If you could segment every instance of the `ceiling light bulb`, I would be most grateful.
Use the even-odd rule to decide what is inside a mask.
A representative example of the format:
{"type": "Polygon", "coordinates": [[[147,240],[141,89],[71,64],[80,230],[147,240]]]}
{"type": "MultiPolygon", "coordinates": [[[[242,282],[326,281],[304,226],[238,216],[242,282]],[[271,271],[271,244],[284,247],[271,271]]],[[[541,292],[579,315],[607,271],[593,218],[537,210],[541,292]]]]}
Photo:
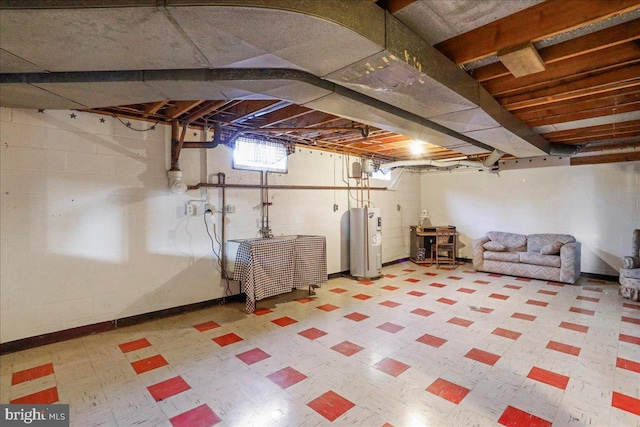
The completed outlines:
{"type": "Polygon", "coordinates": [[[413,155],[419,155],[423,153],[424,145],[423,141],[415,140],[411,143],[410,149],[413,155]]]}

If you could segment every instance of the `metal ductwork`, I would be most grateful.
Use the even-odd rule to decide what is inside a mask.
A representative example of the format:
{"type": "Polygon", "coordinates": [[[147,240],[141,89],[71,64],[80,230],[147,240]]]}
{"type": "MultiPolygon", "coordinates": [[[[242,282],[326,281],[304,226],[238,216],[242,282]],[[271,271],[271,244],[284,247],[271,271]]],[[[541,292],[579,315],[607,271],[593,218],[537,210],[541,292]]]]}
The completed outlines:
{"type": "Polygon", "coordinates": [[[550,145],[549,154],[553,156],[566,157],[570,157],[580,152],[586,145],[569,145],[565,144],[551,143],[550,145]]]}
{"type": "Polygon", "coordinates": [[[94,2],[63,0],[43,3],[23,0],[0,5],[0,57],[3,73],[0,77],[0,105],[18,108],[81,109],[149,102],[164,99],[179,100],[202,99],[280,99],[364,123],[470,155],[487,153],[495,149],[519,157],[540,156],[549,150],[549,143],[499,105],[475,80],[388,13],[370,1],[354,1],[345,9],[343,0],[239,0],[230,5],[228,1],[210,0],[187,2],[180,0],[125,2],[118,0],[98,0],[94,2]],[[74,48],[69,50],[68,41],[73,40],[74,48]],[[100,21],[100,31],[93,25],[100,21]]]}
{"type": "Polygon", "coordinates": [[[496,149],[482,162],[483,166],[487,168],[491,168],[505,153],[501,152],[501,151],[496,149]]]}
{"type": "Polygon", "coordinates": [[[379,168],[382,169],[391,169],[399,167],[426,166],[434,167],[438,169],[444,169],[449,170],[453,168],[462,167],[462,166],[476,168],[482,170],[490,170],[491,168],[484,165],[483,163],[469,160],[446,161],[426,160],[406,160],[402,161],[397,161],[381,164],[379,168]]]}

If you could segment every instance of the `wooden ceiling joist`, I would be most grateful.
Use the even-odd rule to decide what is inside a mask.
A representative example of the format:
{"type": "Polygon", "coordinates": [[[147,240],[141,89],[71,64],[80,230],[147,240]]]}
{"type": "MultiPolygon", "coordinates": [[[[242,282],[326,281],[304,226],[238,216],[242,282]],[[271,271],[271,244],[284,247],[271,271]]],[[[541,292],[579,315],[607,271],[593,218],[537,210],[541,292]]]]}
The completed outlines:
{"type": "Polygon", "coordinates": [[[560,142],[568,144],[578,144],[598,140],[610,138],[619,138],[640,137],[640,120],[628,121],[588,127],[551,132],[541,135],[551,142],[560,142]]]}
{"type": "Polygon", "coordinates": [[[264,118],[265,122],[260,126],[265,127],[273,126],[284,123],[294,125],[290,122],[300,117],[313,112],[314,111],[309,108],[297,105],[290,105],[283,108],[268,114],[264,118]]]}
{"type": "Polygon", "coordinates": [[[640,65],[636,64],[622,68],[597,74],[590,77],[577,80],[564,84],[560,84],[547,88],[520,95],[498,98],[498,100],[506,109],[511,111],[523,108],[571,99],[575,99],[597,93],[603,93],[619,89],[636,87],[640,85],[640,65]]]}
{"type": "Polygon", "coordinates": [[[628,152],[608,154],[599,155],[591,156],[586,156],[572,157],[570,160],[570,165],[573,166],[595,164],[624,162],[635,161],[640,161],[640,151],[635,151],[633,152],[628,152]]]}
{"type": "MultiPolygon", "coordinates": [[[[603,115],[615,114],[617,111],[609,112],[621,108],[625,108],[629,106],[633,106],[640,102],[640,87],[632,89],[622,89],[600,94],[589,95],[576,100],[568,100],[542,105],[535,106],[514,111],[514,113],[517,117],[533,127],[548,124],[558,123],[603,115]]],[[[633,110],[627,109],[625,112],[633,110]]]]}
{"type": "Polygon", "coordinates": [[[580,120],[589,119],[611,115],[627,113],[636,111],[640,111],[640,100],[637,101],[621,104],[608,105],[600,107],[586,109],[582,111],[572,112],[565,114],[560,113],[543,116],[537,119],[527,118],[527,124],[532,127],[534,127],[569,122],[580,120]]]}
{"type": "Polygon", "coordinates": [[[640,101],[637,102],[614,106],[592,109],[568,115],[559,115],[551,116],[535,120],[528,121],[528,124],[533,127],[548,125],[595,118],[611,115],[628,113],[636,111],[640,111],[640,101]]]}
{"type": "Polygon", "coordinates": [[[151,116],[155,114],[169,102],[169,100],[163,100],[158,102],[152,103],[148,105],[144,108],[144,117],[147,117],[151,116]]]}
{"type": "MultiPolygon", "coordinates": [[[[258,114],[272,108],[278,104],[282,104],[283,109],[285,105],[279,100],[259,100],[249,103],[240,103],[232,109],[235,118],[229,121],[229,124],[234,124],[248,121],[254,118],[258,114]]],[[[251,127],[257,127],[256,125],[251,127]]]]}
{"type": "Polygon", "coordinates": [[[468,32],[444,41],[435,45],[437,49],[454,62],[460,65],[494,55],[500,50],[525,42],[533,42],[623,13],[639,9],[640,5],[637,0],[548,0],[468,32]]]}
{"type": "Polygon", "coordinates": [[[588,145],[581,150],[580,153],[590,152],[594,152],[603,151],[603,149],[610,150],[618,150],[634,148],[640,148],[640,137],[636,141],[630,140],[623,140],[623,142],[611,142],[604,144],[592,144],[588,145]]]}
{"type": "MultiPolygon", "coordinates": [[[[540,49],[539,53],[544,62],[548,65],[559,61],[563,61],[577,56],[590,54],[625,43],[640,39],[640,20],[634,20],[622,24],[592,33],[540,49]]],[[[475,69],[470,72],[473,77],[481,83],[501,77],[511,75],[501,62],[496,62],[491,64],[475,69]]]]}
{"type": "Polygon", "coordinates": [[[610,48],[598,55],[584,55],[547,65],[545,72],[533,74],[518,78],[507,76],[491,80],[483,85],[488,92],[497,97],[520,92],[534,90],[543,86],[552,84],[566,78],[577,79],[595,72],[601,72],[640,63],[640,49],[633,41],[610,48]]]}
{"type": "Polygon", "coordinates": [[[204,102],[204,100],[198,100],[194,101],[178,101],[173,104],[173,106],[168,109],[167,114],[168,118],[172,120],[177,118],[196,107],[204,102]]]}

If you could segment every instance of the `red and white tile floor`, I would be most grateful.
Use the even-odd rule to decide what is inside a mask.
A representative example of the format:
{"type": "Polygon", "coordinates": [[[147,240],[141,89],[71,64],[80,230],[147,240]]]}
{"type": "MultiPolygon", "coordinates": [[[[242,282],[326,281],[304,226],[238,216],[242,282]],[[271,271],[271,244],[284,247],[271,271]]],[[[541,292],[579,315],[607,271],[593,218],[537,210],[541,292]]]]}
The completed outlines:
{"type": "Polygon", "coordinates": [[[273,300],[260,301],[257,312],[249,315],[242,311],[244,304],[234,303],[127,328],[1,356],[1,403],[70,403],[72,426],[93,426],[387,426],[640,426],[640,304],[618,297],[616,283],[581,279],[576,286],[474,272],[466,265],[452,271],[403,263],[385,267],[383,279],[359,282],[345,278],[331,280],[313,296],[276,304],[273,300]]]}

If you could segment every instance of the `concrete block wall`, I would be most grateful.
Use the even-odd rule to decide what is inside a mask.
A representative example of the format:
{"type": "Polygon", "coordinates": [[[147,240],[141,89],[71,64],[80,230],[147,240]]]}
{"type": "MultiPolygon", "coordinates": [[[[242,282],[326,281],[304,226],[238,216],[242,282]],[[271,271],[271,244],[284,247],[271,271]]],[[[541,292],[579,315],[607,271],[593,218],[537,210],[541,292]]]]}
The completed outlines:
{"type": "MultiPolygon", "coordinates": [[[[166,173],[169,164],[170,128],[160,125],[149,131],[153,123],[130,121],[130,128],[115,118],[80,112],[47,110],[43,111],[0,108],[0,343],[37,335],[221,297],[225,294],[226,284],[221,278],[205,227],[202,202],[193,201],[199,212],[194,216],[185,216],[184,205],[191,200],[203,200],[209,195],[210,203],[221,210],[220,189],[210,189],[178,195],[169,192],[166,173]]],[[[328,273],[348,270],[348,253],[345,248],[348,207],[356,205],[344,190],[299,191],[282,190],[269,192],[271,227],[275,234],[321,234],[327,236],[328,273]],[[334,202],[340,210],[333,212],[334,202]]],[[[420,209],[420,175],[405,174],[396,191],[371,191],[371,202],[383,211],[383,262],[391,261],[408,256],[408,226],[417,220],[420,209]]],[[[269,183],[299,185],[346,185],[342,180],[351,159],[317,150],[301,149],[289,157],[290,171],[285,175],[269,174],[269,183]]],[[[188,184],[214,180],[218,171],[226,174],[228,183],[260,183],[260,173],[231,169],[231,149],[220,147],[213,150],[184,150],[179,163],[188,184]]],[[[234,207],[236,212],[227,216],[227,238],[256,237],[260,215],[260,194],[258,190],[229,189],[226,202],[234,207]]],[[[219,236],[221,215],[207,217],[212,231],[214,223],[219,236]]],[[[389,183],[372,181],[372,185],[385,186],[389,183]]],[[[200,141],[201,135],[189,136],[200,141]]]]}
{"type": "Polygon", "coordinates": [[[621,265],[621,258],[630,252],[632,231],[640,226],[640,162],[627,162],[578,166],[565,166],[501,171],[499,175],[475,171],[452,173],[427,173],[422,176],[422,204],[431,211],[432,222],[455,224],[462,234],[461,239],[466,246],[461,249],[461,255],[472,259],[472,241],[491,230],[506,231],[524,234],[541,233],[561,233],[574,235],[582,244],[582,272],[616,276],[621,265]]]}

